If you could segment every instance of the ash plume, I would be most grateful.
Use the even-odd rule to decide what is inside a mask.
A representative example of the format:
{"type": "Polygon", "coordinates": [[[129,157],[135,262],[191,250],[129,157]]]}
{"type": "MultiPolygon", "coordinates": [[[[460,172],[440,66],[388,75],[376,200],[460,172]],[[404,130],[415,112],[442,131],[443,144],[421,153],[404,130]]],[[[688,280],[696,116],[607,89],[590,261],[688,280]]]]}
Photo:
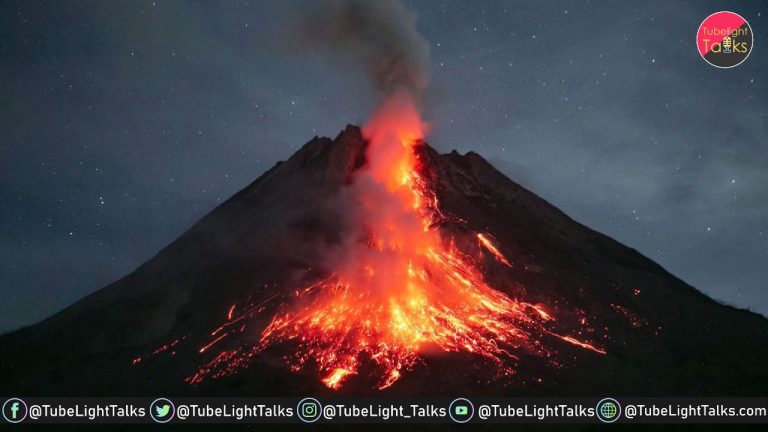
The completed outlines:
{"type": "Polygon", "coordinates": [[[304,42],[311,47],[324,47],[342,55],[363,67],[377,91],[385,99],[399,92],[405,91],[418,101],[428,82],[427,71],[429,48],[427,41],[415,28],[416,16],[397,0],[366,1],[362,0],[338,0],[325,2],[312,8],[302,20],[304,42]]]}

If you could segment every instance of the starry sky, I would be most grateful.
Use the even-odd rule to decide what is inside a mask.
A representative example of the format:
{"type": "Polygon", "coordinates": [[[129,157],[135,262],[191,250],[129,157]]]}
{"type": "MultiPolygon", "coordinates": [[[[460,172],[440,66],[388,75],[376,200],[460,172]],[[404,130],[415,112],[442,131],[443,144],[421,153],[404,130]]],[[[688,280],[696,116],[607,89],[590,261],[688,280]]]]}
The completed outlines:
{"type": "MultiPolygon", "coordinates": [[[[307,1],[127,1],[48,2],[7,1],[0,3],[0,329],[6,332],[46,317],[135,269],[213,208],[316,135],[334,136],[348,123],[363,124],[377,100],[355,65],[322,50],[303,50],[290,35],[298,13],[307,7],[307,1]]],[[[646,1],[631,5],[627,2],[406,1],[430,47],[430,85],[424,110],[432,130],[427,140],[440,151],[477,151],[507,175],[555,205],[580,222],[639,250],[679,277],[720,301],[768,315],[768,54],[768,3],[646,1]],[[712,68],[699,57],[695,42],[696,29],[705,17],[718,10],[733,10],[746,18],[755,32],[754,51],[742,66],[726,70],[712,68]]]]}

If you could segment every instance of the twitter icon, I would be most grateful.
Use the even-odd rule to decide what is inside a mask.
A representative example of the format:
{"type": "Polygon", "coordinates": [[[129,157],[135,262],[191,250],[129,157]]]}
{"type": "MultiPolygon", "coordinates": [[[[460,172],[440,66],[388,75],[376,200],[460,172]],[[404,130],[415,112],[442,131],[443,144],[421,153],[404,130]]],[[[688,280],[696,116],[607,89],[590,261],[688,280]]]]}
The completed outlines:
{"type": "Polygon", "coordinates": [[[175,407],[169,399],[165,398],[158,398],[151,403],[149,409],[149,413],[153,420],[159,423],[166,423],[172,420],[175,414],[175,407]]]}
{"type": "Polygon", "coordinates": [[[170,410],[170,405],[168,404],[164,404],[166,405],[159,406],[155,406],[156,412],[157,417],[164,417],[169,414],[170,410]]]}

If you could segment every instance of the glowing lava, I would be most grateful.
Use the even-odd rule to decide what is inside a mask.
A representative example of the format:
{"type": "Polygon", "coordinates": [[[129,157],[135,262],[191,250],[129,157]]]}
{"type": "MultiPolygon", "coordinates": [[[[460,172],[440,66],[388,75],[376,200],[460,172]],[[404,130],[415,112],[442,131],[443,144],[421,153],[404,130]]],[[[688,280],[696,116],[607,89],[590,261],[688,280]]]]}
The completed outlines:
{"type": "Polygon", "coordinates": [[[487,236],[482,233],[478,233],[477,237],[481,245],[487,249],[497,260],[508,267],[512,267],[508,260],[504,256],[498,249],[487,237],[487,236]]]}
{"type": "MultiPolygon", "coordinates": [[[[384,104],[363,130],[367,143],[367,164],[356,172],[353,181],[344,191],[352,209],[353,224],[342,248],[330,252],[333,270],[326,278],[297,291],[293,300],[281,304],[254,344],[231,347],[229,336],[246,332],[251,319],[263,312],[267,303],[278,299],[278,293],[248,306],[231,305],[226,312],[227,321],[210,333],[210,339],[196,350],[210,360],[185,380],[191,384],[232,374],[247,366],[255,354],[277,345],[291,347],[293,354],[285,358],[293,371],[317,368],[322,384],[337,390],[351,377],[365,373],[362,379],[375,382],[375,388],[382,389],[391,386],[430,352],[468,352],[493,364],[496,377],[513,375],[519,354],[551,357],[542,339],[559,340],[603,355],[604,350],[570,336],[560,335],[549,328],[555,319],[544,306],[515,300],[487,284],[475,259],[459,250],[451,239],[441,238],[438,225],[446,218],[440,211],[438,200],[425,174],[429,167],[418,158],[425,127],[412,100],[405,94],[399,94],[384,104]]],[[[488,233],[475,233],[479,249],[487,250],[497,262],[507,267],[513,267],[488,233]]]]}
{"type": "MultiPolygon", "coordinates": [[[[435,222],[440,216],[437,199],[420,173],[423,169],[415,147],[422,144],[424,126],[413,103],[403,94],[385,103],[363,130],[368,143],[368,164],[355,178],[351,191],[358,205],[360,225],[353,230],[350,242],[333,276],[301,291],[294,306],[275,316],[262,334],[259,349],[290,340],[298,344],[291,362],[295,371],[314,363],[325,386],[336,389],[349,377],[357,374],[363,362],[373,362],[378,375],[376,388],[382,389],[391,385],[418,361],[423,350],[436,348],[448,352],[466,351],[495,362],[500,375],[512,375],[516,349],[542,354],[544,349],[530,335],[549,333],[540,326],[552,317],[541,307],[514,300],[487,285],[473,260],[441,237],[435,222]]],[[[485,234],[477,233],[478,241],[501,263],[511,268],[510,263],[485,234]]],[[[569,336],[565,341],[601,352],[569,336]]]]}

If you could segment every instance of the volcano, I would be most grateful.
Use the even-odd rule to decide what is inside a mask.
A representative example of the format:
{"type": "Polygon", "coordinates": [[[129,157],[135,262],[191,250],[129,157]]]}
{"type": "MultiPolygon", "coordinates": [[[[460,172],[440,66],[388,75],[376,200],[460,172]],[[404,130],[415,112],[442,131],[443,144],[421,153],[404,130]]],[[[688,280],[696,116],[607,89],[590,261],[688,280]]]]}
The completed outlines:
{"type": "Polygon", "coordinates": [[[759,315],[715,302],[637,252],[576,222],[550,204],[504,176],[478,154],[438,153],[416,133],[403,148],[379,147],[375,118],[370,127],[347,126],[335,139],[315,137],[285,162],[279,163],[221,205],[134,272],[42,322],[0,337],[5,388],[22,395],[326,395],[761,395],[768,386],[768,320],[759,315]]]}

